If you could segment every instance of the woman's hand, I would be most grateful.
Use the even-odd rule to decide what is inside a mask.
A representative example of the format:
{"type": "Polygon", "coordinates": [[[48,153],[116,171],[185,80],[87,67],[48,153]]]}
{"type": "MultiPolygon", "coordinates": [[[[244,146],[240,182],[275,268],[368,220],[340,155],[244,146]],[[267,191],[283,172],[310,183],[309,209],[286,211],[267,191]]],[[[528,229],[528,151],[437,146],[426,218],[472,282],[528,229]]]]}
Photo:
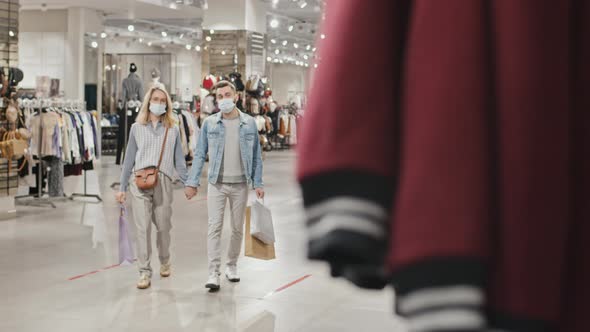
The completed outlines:
{"type": "Polygon", "coordinates": [[[123,204],[125,203],[126,199],[126,193],[124,192],[118,192],[115,194],[115,198],[118,203],[123,204]]]}

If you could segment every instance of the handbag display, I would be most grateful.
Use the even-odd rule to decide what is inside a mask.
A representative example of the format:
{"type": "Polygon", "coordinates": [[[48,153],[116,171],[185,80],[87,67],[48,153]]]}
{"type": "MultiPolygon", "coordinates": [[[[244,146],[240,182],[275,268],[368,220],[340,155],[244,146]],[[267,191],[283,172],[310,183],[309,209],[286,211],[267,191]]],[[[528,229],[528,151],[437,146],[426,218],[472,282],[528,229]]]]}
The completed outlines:
{"type": "Polygon", "coordinates": [[[157,167],[150,167],[139,170],[135,172],[135,182],[137,186],[140,190],[149,190],[155,188],[157,184],[158,180],[158,175],[162,160],[164,152],[168,134],[168,127],[166,130],[157,167]]]}
{"type": "Polygon", "coordinates": [[[26,151],[29,147],[28,143],[21,135],[19,131],[11,131],[5,133],[1,142],[0,143],[0,149],[4,158],[11,159],[18,159],[25,155],[26,151]]]}

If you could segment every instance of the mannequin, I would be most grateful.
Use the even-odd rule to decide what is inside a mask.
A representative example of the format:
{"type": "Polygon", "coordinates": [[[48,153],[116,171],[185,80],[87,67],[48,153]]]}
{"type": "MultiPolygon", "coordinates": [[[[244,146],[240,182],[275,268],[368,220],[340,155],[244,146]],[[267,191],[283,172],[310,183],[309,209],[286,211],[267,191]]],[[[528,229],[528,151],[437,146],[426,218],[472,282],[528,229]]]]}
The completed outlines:
{"type": "Polygon", "coordinates": [[[148,89],[156,85],[160,85],[161,86],[166,90],[165,86],[164,84],[160,82],[161,75],[160,71],[156,68],[153,68],[151,72],[152,81],[150,84],[148,89]]]}
{"type": "Polygon", "coordinates": [[[126,125],[126,134],[120,129],[117,146],[116,164],[119,165],[121,161],[122,154],[126,145],[126,139],[129,135],[131,125],[135,122],[136,112],[129,112],[127,103],[130,101],[139,101],[143,99],[144,93],[144,89],[142,80],[136,73],[138,68],[134,63],[130,63],[129,76],[123,80],[122,87],[122,95],[123,107],[119,110],[120,128],[124,128],[126,125]]]}

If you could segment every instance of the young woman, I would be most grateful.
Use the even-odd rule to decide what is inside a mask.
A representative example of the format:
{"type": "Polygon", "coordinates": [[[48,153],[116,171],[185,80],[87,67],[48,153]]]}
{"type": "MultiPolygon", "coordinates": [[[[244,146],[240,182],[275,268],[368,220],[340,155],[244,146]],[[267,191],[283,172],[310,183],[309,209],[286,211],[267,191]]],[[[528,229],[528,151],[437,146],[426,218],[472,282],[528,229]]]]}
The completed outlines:
{"type": "Polygon", "coordinates": [[[150,288],[152,271],[150,264],[152,250],[151,243],[152,222],[157,229],[157,246],[161,265],[160,274],[163,278],[171,275],[170,255],[169,251],[173,194],[173,187],[172,180],[175,168],[183,184],[187,178],[187,170],[180,139],[180,132],[172,116],[172,105],[170,97],[161,85],[156,85],[149,90],[144,99],[141,110],[137,117],[136,123],[132,125],[120,181],[120,191],[116,195],[116,200],[122,204],[126,202],[126,193],[128,186],[132,200],[134,220],[137,231],[137,239],[138,261],[140,276],[137,287],[143,289],[150,288]],[[129,183],[132,172],[157,166],[161,158],[156,187],[152,189],[143,190],[139,188],[134,179],[129,183]]]}

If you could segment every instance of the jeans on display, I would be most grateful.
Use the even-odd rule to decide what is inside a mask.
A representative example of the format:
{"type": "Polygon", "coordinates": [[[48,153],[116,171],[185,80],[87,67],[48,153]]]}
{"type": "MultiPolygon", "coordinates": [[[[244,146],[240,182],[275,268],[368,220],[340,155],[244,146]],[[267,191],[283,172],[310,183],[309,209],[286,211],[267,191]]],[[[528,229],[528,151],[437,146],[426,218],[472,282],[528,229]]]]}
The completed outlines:
{"type": "Polygon", "coordinates": [[[219,274],[221,262],[221,235],[223,227],[224,215],[226,203],[229,199],[229,203],[231,214],[231,227],[232,231],[228,253],[228,266],[236,266],[241,250],[245,213],[248,197],[248,187],[247,183],[232,184],[209,184],[207,200],[208,208],[208,241],[207,245],[208,251],[208,258],[209,274],[219,274]]]}

